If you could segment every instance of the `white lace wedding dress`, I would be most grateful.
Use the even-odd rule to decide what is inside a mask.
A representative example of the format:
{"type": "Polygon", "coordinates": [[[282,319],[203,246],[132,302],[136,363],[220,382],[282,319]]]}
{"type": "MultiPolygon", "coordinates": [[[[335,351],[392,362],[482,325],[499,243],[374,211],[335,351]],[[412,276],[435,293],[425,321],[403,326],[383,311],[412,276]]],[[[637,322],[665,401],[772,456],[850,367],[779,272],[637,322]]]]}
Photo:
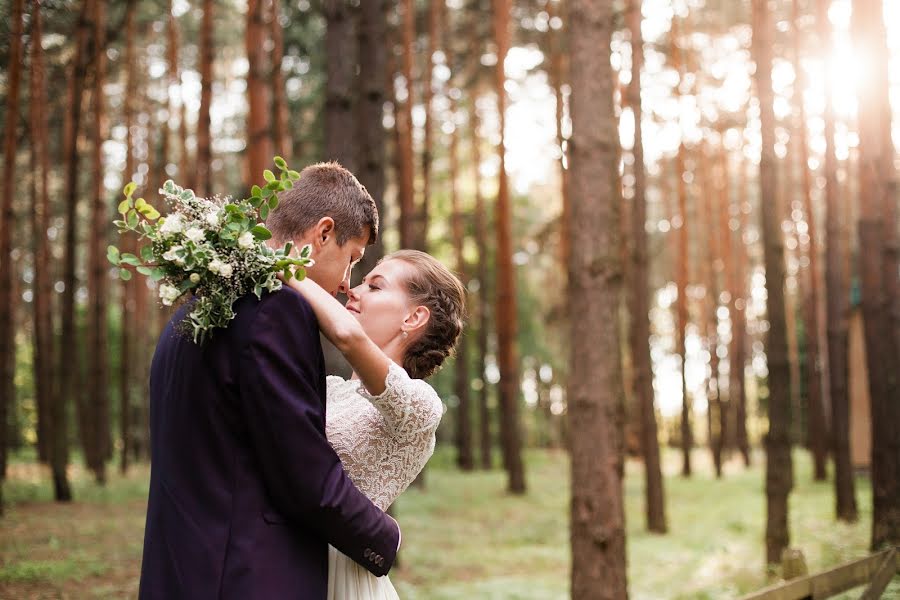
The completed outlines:
{"type": "MultiPolygon", "coordinates": [[[[377,396],[370,395],[360,381],[331,376],[327,377],[327,398],[326,427],[328,439],[341,459],[346,471],[357,487],[381,509],[386,510],[417,476],[433,453],[435,442],[435,433],[443,412],[442,402],[432,387],[424,381],[410,378],[405,370],[392,362],[387,376],[385,392],[377,396]]],[[[377,577],[329,545],[328,600],[397,600],[398,596],[388,577],[377,577]]]]}

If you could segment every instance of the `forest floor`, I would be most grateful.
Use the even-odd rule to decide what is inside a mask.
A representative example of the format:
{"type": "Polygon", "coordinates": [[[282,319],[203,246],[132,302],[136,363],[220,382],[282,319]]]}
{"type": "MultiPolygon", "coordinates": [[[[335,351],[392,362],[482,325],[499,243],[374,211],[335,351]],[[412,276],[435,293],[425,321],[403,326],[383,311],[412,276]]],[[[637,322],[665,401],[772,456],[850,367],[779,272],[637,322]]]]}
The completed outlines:
{"type": "MultiPolygon", "coordinates": [[[[568,592],[568,463],[564,452],[530,450],[526,458],[529,492],[522,498],[505,494],[505,477],[500,470],[465,474],[454,469],[452,450],[440,448],[427,469],[425,490],[410,489],[396,505],[404,539],[399,566],[392,571],[392,579],[404,600],[479,599],[564,599],[568,592]]],[[[3,489],[8,511],[0,520],[0,599],[74,598],[134,598],[137,592],[146,501],[148,466],[137,466],[125,478],[111,472],[106,488],[97,487],[79,466],[72,471],[76,501],[67,505],[53,505],[47,470],[14,457],[3,489]]],[[[708,453],[699,450],[694,454],[695,475],[690,481],[679,477],[680,455],[674,451],[664,453],[665,485],[670,533],[662,537],[644,531],[642,463],[628,461],[625,488],[628,535],[629,587],[631,599],[731,598],[767,585],[763,564],[764,478],[761,453],[755,456],[755,465],[746,471],[737,459],[727,462],[723,480],[713,478],[708,453]]],[[[813,483],[807,452],[795,451],[795,487],[790,500],[792,546],[803,549],[811,573],[867,554],[870,531],[871,493],[867,477],[856,479],[861,520],[852,525],[834,523],[832,483],[813,483]]],[[[900,598],[900,578],[895,578],[885,598],[900,598]]]]}

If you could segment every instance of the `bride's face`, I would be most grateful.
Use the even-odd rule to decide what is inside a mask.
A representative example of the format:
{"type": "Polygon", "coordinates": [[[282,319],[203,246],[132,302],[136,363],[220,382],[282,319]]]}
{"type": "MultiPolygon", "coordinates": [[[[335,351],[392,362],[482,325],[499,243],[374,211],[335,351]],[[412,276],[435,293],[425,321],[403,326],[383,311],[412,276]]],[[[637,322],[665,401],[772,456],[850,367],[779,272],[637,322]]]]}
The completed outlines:
{"type": "Polygon", "coordinates": [[[401,337],[404,326],[417,310],[406,291],[405,282],[413,267],[404,261],[390,259],[380,263],[364,277],[362,283],[349,291],[346,307],[355,316],[370,339],[383,349],[393,342],[398,341],[401,337]]]}

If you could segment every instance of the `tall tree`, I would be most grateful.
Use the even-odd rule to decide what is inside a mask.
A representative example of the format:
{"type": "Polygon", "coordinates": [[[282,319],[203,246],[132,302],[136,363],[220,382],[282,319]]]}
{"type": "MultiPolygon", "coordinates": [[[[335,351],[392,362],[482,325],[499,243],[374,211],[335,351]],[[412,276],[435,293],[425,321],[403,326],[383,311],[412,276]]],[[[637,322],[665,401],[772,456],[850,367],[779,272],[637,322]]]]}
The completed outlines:
{"type": "Polygon", "coordinates": [[[859,113],[859,219],[858,223],[860,279],[872,426],[872,465],[873,513],[871,545],[873,549],[900,543],[900,432],[896,425],[900,420],[900,353],[894,310],[897,302],[896,207],[893,179],[896,175],[893,146],[890,135],[891,115],[888,97],[888,82],[886,34],[883,19],[883,3],[872,0],[859,0],[854,3],[852,28],[855,46],[869,68],[866,78],[858,85],[859,113]]]}
{"type": "Polygon", "coordinates": [[[248,97],[247,132],[247,181],[251,181],[261,176],[262,172],[269,166],[273,156],[270,115],[271,107],[267,82],[269,71],[266,58],[265,42],[267,38],[266,13],[263,0],[249,0],[247,4],[247,16],[245,42],[248,65],[247,87],[248,97]]]}
{"type": "Polygon", "coordinates": [[[76,25],[75,38],[75,50],[69,70],[68,98],[64,129],[63,158],[65,165],[65,233],[63,267],[63,281],[64,287],[61,299],[61,328],[60,351],[57,356],[59,363],[59,387],[56,391],[57,400],[54,404],[54,452],[59,454],[64,463],[68,463],[68,447],[64,426],[68,399],[73,397],[78,404],[82,395],[79,389],[81,385],[80,371],[81,353],[65,353],[64,349],[77,347],[75,301],[75,291],[77,284],[76,261],[80,160],[78,141],[81,130],[82,109],[84,102],[84,85],[90,58],[88,46],[93,29],[92,20],[96,0],[84,0],[76,25]]]}
{"type": "Polygon", "coordinates": [[[355,31],[354,10],[348,0],[326,0],[323,5],[326,24],[325,42],[326,46],[326,59],[325,122],[325,152],[327,160],[335,160],[351,171],[356,171],[356,146],[354,110],[354,89],[356,82],[357,53],[355,46],[357,42],[355,31]]]}
{"type": "Polygon", "coordinates": [[[517,350],[517,319],[515,273],[512,258],[512,210],[506,171],[505,114],[506,110],[505,73],[504,65],[510,42],[509,26],[510,0],[493,0],[494,12],[493,20],[495,41],[497,48],[496,83],[499,123],[499,137],[498,152],[499,158],[498,187],[496,207],[497,270],[496,305],[497,348],[500,382],[499,386],[501,435],[505,467],[508,472],[508,490],[515,494],[524,494],[526,486],[521,454],[521,437],[519,417],[519,370],[517,350]]]}
{"type": "Polygon", "coordinates": [[[761,224],[767,292],[766,310],[770,326],[765,344],[768,369],[768,402],[769,430],[765,438],[767,515],[766,536],[766,562],[771,564],[780,562],[782,550],[789,545],[788,512],[788,497],[793,484],[790,431],[791,414],[789,397],[790,379],[787,351],[784,287],[784,252],[780,224],[781,218],[777,200],[777,165],[775,153],[775,123],[771,74],[773,26],[768,8],[767,0],[752,0],[753,24],[752,50],[756,67],[754,76],[760,105],[761,147],[760,172],[761,224]]]}
{"type": "Polygon", "coordinates": [[[44,58],[42,46],[43,20],[40,2],[33,0],[31,4],[32,27],[30,48],[29,115],[31,173],[31,205],[30,218],[33,264],[47,267],[35,269],[33,284],[34,297],[33,308],[34,341],[32,346],[34,387],[37,418],[37,442],[39,461],[50,462],[52,442],[52,430],[50,407],[53,400],[51,387],[53,379],[53,329],[51,303],[53,297],[47,233],[50,222],[50,211],[48,186],[49,170],[48,142],[46,107],[47,101],[44,58]]]}
{"type": "MultiPolygon", "coordinates": [[[[358,33],[359,65],[359,76],[357,86],[360,96],[357,102],[356,137],[359,145],[358,176],[376,202],[381,221],[385,223],[384,195],[387,165],[386,148],[387,138],[383,123],[384,105],[387,96],[384,76],[387,66],[387,0],[372,0],[360,4],[358,33]]],[[[358,278],[370,271],[384,254],[383,235],[379,235],[375,243],[368,248],[356,271],[358,278]]]]}
{"type": "Polygon", "coordinates": [[[432,170],[434,154],[434,67],[440,40],[441,18],[445,0],[429,0],[427,28],[427,49],[425,59],[425,68],[422,76],[423,82],[424,135],[422,157],[422,201],[417,217],[416,238],[415,242],[417,247],[423,250],[427,248],[427,237],[431,196],[432,170]]]}
{"type": "Polygon", "coordinates": [[[91,190],[91,228],[88,251],[88,308],[87,319],[88,397],[85,404],[86,418],[90,420],[87,432],[91,439],[86,450],[88,465],[93,472],[98,483],[104,484],[106,479],[105,462],[111,449],[109,419],[107,297],[108,293],[108,263],[106,259],[106,236],[109,213],[104,182],[104,166],[102,146],[107,137],[104,85],[107,65],[106,54],[106,5],[102,2],[97,2],[94,23],[94,88],[92,94],[94,109],[92,121],[92,161],[93,183],[91,190]]]}
{"type": "MultiPolygon", "coordinates": [[[[12,405],[15,392],[13,381],[15,365],[14,325],[12,313],[14,269],[11,256],[11,242],[14,220],[13,203],[15,176],[15,163],[19,102],[19,83],[21,79],[24,0],[13,0],[7,87],[6,92],[6,116],[4,142],[4,166],[2,207],[0,211],[0,482],[6,476],[6,464],[8,411],[12,405]]],[[[0,496],[0,513],[2,513],[2,496],[0,496]]]]}
{"type": "MultiPolygon", "coordinates": [[[[565,35],[564,25],[567,19],[562,18],[558,29],[551,29],[549,35],[549,44],[550,62],[548,74],[555,98],[556,118],[555,116],[556,138],[559,155],[560,179],[560,194],[562,203],[560,235],[560,255],[563,268],[568,264],[568,257],[570,250],[570,236],[567,228],[569,220],[570,207],[569,190],[569,172],[567,164],[566,151],[567,141],[564,134],[564,128],[565,110],[563,88],[566,77],[567,57],[562,48],[565,35]]],[[[547,2],[547,10],[551,23],[560,11],[559,2],[547,2]]]]}
{"type": "MultiPolygon", "coordinates": [[[[688,264],[687,184],[685,176],[685,162],[686,147],[682,136],[675,159],[678,205],[676,281],[677,294],[676,305],[676,349],[681,361],[682,407],[680,435],[682,454],[682,476],[691,477],[691,451],[693,444],[693,437],[691,425],[691,412],[692,398],[688,392],[686,369],[687,362],[686,337],[689,316],[687,300],[688,264]]],[[[680,20],[676,15],[672,20],[671,37],[674,66],[679,74],[679,83],[676,89],[679,98],[682,92],[682,84],[686,77],[683,43],[680,37],[680,20]]]]}
{"type": "Polygon", "coordinates": [[[415,239],[415,222],[412,119],[413,93],[412,79],[413,75],[413,49],[415,34],[415,3],[411,0],[404,0],[400,3],[401,57],[401,69],[403,88],[394,87],[396,129],[397,141],[397,169],[399,207],[400,211],[399,222],[400,246],[404,248],[414,247],[415,239]]]}
{"type": "Polygon", "coordinates": [[[647,235],[645,224],[647,219],[646,182],[643,153],[642,127],[641,74],[643,63],[643,40],[641,32],[642,17],[640,0],[630,0],[626,18],[631,37],[631,81],[628,88],[628,102],[634,116],[634,193],[631,226],[631,252],[632,270],[630,300],[632,311],[630,344],[634,374],[634,393],[640,405],[641,447],[645,470],[645,511],[648,531],[665,534],[667,528],[665,514],[664,490],[660,464],[660,454],[654,402],[650,348],[649,296],[647,235]]]}
{"type": "MultiPolygon", "coordinates": [[[[122,307],[119,385],[119,420],[121,440],[120,459],[120,473],[125,474],[128,468],[132,444],[131,418],[132,414],[132,391],[136,377],[134,363],[143,347],[133,343],[141,337],[134,323],[136,296],[139,292],[138,286],[144,286],[143,282],[133,279],[122,282],[122,307]]],[[[136,34],[135,17],[137,0],[129,0],[126,6],[125,27],[125,68],[126,88],[124,102],[124,116],[126,132],[126,149],[125,178],[130,181],[135,171],[135,149],[134,134],[137,91],[135,42],[136,34]]],[[[131,239],[123,243],[129,252],[135,253],[137,244],[131,239]]]]}
{"type": "Polygon", "coordinates": [[[619,300],[623,274],[619,246],[620,224],[620,194],[618,172],[617,122],[613,100],[613,71],[610,63],[611,39],[615,21],[612,4],[601,0],[573,0],[570,5],[571,85],[571,219],[572,248],[568,268],[568,290],[571,350],[568,401],[571,430],[571,546],[572,550],[571,593],[573,599],[627,599],[625,531],[623,497],[623,389],[618,328],[608,326],[618,321],[619,300]]]}
{"type": "Polygon", "coordinates": [[[792,0],[792,56],[796,75],[794,91],[792,96],[795,124],[793,137],[797,137],[795,150],[798,169],[801,175],[803,208],[809,241],[806,245],[806,255],[809,262],[801,279],[803,294],[803,311],[807,372],[807,434],[809,445],[814,461],[814,477],[816,481],[824,481],[826,477],[827,447],[822,365],[820,346],[821,329],[819,292],[821,288],[821,275],[819,271],[819,253],[816,218],[812,200],[811,171],[808,165],[809,155],[807,133],[807,119],[803,94],[806,87],[805,71],[800,62],[800,0],[792,0]]]}
{"type": "Polygon", "coordinates": [[[197,149],[194,188],[198,195],[202,197],[212,194],[210,124],[210,108],[212,91],[213,39],[213,0],[203,0],[203,12],[200,33],[200,64],[201,90],[197,129],[197,149]]]}
{"type": "Polygon", "coordinates": [[[482,469],[492,469],[491,425],[489,403],[489,386],[485,372],[485,368],[488,352],[488,345],[491,305],[488,269],[488,233],[487,218],[484,195],[482,191],[480,131],[481,120],[475,96],[472,102],[472,121],[471,142],[473,167],[475,238],[480,259],[477,265],[477,275],[479,283],[478,300],[478,331],[477,336],[479,375],[482,382],[479,392],[479,447],[480,465],[482,469]]]}
{"type": "Polygon", "coordinates": [[[730,396],[735,405],[735,441],[744,461],[745,466],[750,467],[751,459],[747,427],[745,366],[747,361],[746,312],[748,296],[747,271],[746,265],[748,261],[747,250],[743,240],[743,234],[746,229],[747,215],[749,211],[749,204],[746,199],[747,173],[747,165],[743,159],[739,159],[739,172],[735,205],[732,213],[737,219],[735,235],[732,243],[733,275],[732,295],[734,303],[732,342],[730,352],[730,396]]]}
{"type": "Polygon", "coordinates": [[[292,148],[293,142],[288,123],[288,112],[284,73],[282,67],[284,55],[284,33],[281,18],[281,0],[269,0],[271,13],[270,15],[271,35],[273,43],[272,58],[272,91],[273,103],[272,112],[274,119],[273,136],[274,152],[289,162],[293,154],[292,148]]]}
{"type": "MultiPolygon", "coordinates": [[[[843,237],[844,220],[841,213],[841,192],[837,178],[837,160],[835,152],[835,120],[833,106],[833,89],[832,70],[826,66],[824,73],[825,94],[824,115],[825,157],[824,162],[826,218],[825,269],[828,368],[831,407],[832,450],[835,467],[834,485],[837,519],[854,523],[858,517],[853,470],[850,451],[850,405],[848,385],[848,344],[849,292],[845,257],[846,253],[843,237]]],[[[831,26],[828,16],[829,0],[816,0],[816,22],[822,56],[828,56],[831,44],[831,26]]]]}

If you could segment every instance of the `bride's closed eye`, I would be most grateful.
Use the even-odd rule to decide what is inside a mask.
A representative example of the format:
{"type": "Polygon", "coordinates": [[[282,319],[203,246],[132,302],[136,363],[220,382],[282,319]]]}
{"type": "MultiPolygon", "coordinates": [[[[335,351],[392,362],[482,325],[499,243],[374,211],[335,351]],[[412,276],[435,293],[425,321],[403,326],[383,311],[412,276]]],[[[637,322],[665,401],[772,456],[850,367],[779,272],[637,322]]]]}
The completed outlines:
{"type": "Polygon", "coordinates": [[[374,291],[375,290],[379,290],[380,288],[373,284],[369,283],[367,285],[369,289],[370,290],[374,291]]]}

